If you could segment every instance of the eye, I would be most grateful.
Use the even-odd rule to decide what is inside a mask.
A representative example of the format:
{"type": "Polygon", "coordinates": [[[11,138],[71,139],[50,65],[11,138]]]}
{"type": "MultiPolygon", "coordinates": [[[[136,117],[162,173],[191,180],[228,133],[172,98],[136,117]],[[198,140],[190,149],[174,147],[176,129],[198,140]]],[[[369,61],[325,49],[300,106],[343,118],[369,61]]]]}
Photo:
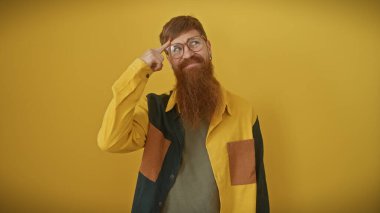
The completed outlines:
{"type": "Polygon", "coordinates": [[[200,43],[200,40],[194,39],[195,40],[191,40],[188,45],[191,47],[198,47],[196,46],[200,45],[201,41],[200,43]]]}
{"type": "Polygon", "coordinates": [[[182,51],[182,47],[179,45],[173,45],[171,48],[171,53],[174,54],[180,53],[182,51]]]}

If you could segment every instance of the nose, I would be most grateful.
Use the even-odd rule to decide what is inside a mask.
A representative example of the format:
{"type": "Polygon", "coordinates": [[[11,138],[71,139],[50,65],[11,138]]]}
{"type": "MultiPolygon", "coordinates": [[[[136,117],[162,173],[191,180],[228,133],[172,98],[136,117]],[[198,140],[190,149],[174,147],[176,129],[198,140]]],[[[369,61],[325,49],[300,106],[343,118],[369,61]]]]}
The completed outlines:
{"type": "Polygon", "coordinates": [[[186,44],[184,48],[183,59],[190,58],[193,54],[194,56],[194,52],[190,49],[187,47],[187,46],[186,44]]]}

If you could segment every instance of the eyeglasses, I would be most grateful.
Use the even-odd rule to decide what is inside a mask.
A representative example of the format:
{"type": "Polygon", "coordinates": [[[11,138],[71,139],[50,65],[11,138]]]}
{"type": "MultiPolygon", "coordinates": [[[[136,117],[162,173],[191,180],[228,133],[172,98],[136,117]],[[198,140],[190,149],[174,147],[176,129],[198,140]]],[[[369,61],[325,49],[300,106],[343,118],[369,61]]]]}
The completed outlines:
{"type": "Polygon", "coordinates": [[[195,52],[201,51],[204,46],[205,42],[205,40],[204,36],[197,36],[189,38],[185,44],[182,43],[177,43],[173,44],[166,49],[171,57],[175,59],[181,58],[183,56],[184,52],[185,45],[192,51],[195,52]]]}

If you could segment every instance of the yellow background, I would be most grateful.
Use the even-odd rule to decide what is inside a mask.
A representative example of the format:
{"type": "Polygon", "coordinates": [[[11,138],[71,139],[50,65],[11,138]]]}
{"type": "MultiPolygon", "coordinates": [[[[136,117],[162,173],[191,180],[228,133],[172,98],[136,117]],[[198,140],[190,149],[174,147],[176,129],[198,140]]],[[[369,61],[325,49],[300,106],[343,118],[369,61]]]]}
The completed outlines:
{"type": "MultiPolygon", "coordinates": [[[[265,159],[272,212],[378,212],[380,192],[380,161],[379,157],[380,139],[380,49],[379,6],[368,1],[357,3],[350,1],[309,1],[305,4],[300,1],[263,3],[259,1],[141,1],[142,3],[123,1],[24,1],[1,1],[0,6],[0,67],[1,71],[0,140],[0,212],[130,212],[141,153],[112,154],[101,152],[96,145],[96,137],[106,107],[111,98],[111,86],[131,62],[147,49],[159,46],[158,37],[162,27],[171,17],[184,14],[196,16],[203,23],[212,45],[216,75],[225,87],[251,101],[259,114],[264,137],[265,159]]],[[[146,91],[159,93],[169,90],[174,84],[174,78],[166,61],[165,69],[151,77],[146,91]]]]}

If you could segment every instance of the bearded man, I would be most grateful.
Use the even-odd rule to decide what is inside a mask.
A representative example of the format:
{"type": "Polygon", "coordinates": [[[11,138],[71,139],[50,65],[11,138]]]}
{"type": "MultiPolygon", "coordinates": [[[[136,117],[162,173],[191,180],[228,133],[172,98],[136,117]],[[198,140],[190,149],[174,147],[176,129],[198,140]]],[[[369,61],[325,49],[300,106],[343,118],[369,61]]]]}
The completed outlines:
{"type": "Polygon", "coordinates": [[[263,160],[263,143],[258,118],[250,103],[224,89],[213,75],[213,70],[211,44],[199,20],[190,16],[177,16],[165,24],[160,35],[161,47],[146,51],[141,57],[136,59],[113,85],[113,98],[106,111],[102,125],[98,135],[98,145],[103,150],[111,152],[129,152],[144,148],[133,202],[132,211],[137,213],[152,212],[223,212],[227,213],[254,212],[269,212],[269,202],[263,160]],[[158,95],[153,93],[143,96],[144,89],[150,75],[162,69],[164,59],[162,53],[164,52],[176,76],[176,84],[174,89],[167,93],[158,95]]]}

